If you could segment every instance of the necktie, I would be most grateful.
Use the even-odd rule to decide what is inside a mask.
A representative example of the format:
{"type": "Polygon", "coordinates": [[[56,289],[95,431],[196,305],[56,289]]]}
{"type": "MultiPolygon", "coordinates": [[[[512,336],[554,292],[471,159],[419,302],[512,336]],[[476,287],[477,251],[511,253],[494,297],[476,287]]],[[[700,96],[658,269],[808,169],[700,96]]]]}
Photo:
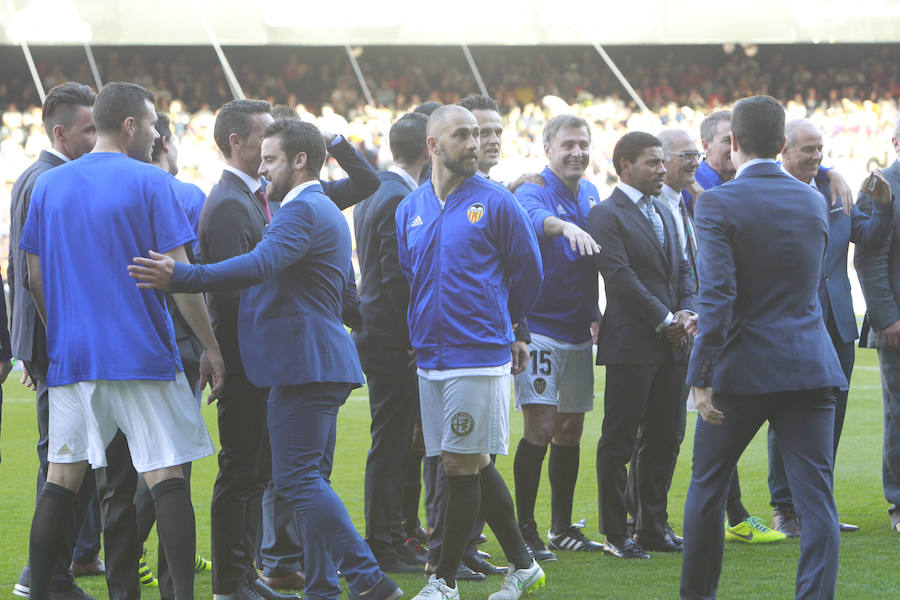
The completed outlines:
{"type": "Polygon", "coordinates": [[[642,211],[651,224],[658,240],[661,246],[665,247],[665,235],[662,221],[655,209],[650,198],[645,195],[641,200],[641,205],[642,211]]]}
{"type": "Polygon", "coordinates": [[[697,245],[693,230],[693,225],[687,211],[683,200],[679,203],[679,207],[684,226],[686,241],[686,251],[691,268],[692,274],[694,278],[695,286],[698,284],[696,258],[697,260],[697,245]]]}
{"type": "Polygon", "coordinates": [[[261,187],[254,193],[258,201],[259,201],[267,216],[267,220],[271,221],[272,217],[271,213],[269,209],[268,204],[265,193],[261,187]]]}

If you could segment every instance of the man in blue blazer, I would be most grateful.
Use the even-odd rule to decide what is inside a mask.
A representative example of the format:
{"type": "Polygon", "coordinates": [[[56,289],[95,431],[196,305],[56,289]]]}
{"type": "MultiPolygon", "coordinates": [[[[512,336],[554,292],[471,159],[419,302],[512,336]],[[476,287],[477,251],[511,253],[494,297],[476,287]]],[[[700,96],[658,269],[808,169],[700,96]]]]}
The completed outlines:
{"type": "MultiPolygon", "coordinates": [[[[893,218],[890,188],[885,180],[878,178],[878,185],[873,192],[874,200],[866,199],[873,210],[868,215],[854,205],[851,215],[847,215],[840,205],[829,205],[829,236],[818,293],[825,323],[849,385],[835,390],[834,454],[835,458],[846,411],[849,386],[855,356],[854,342],[859,336],[847,268],[847,255],[850,242],[854,243],[857,249],[877,246],[885,238],[893,218]]],[[[815,180],[822,158],[823,140],[821,132],[810,120],[789,121],[785,128],[786,143],[782,155],[783,168],[790,174],[817,190],[830,201],[831,184],[815,180]]],[[[769,485],[773,510],[773,528],[792,538],[800,534],[800,523],[793,505],[780,450],[776,441],[774,430],[770,425],[768,434],[769,448],[769,485]]],[[[841,531],[856,531],[857,526],[841,523],[841,531]]]]}
{"type": "Polygon", "coordinates": [[[356,531],[345,508],[323,473],[322,465],[331,464],[335,441],[337,412],[353,388],[362,386],[363,376],[355,347],[342,322],[343,298],[353,277],[350,232],[340,211],[324,193],[317,177],[325,156],[324,140],[314,125],[282,119],[268,126],[263,135],[260,175],[271,181],[267,195],[283,203],[253,251],[215,264],[178,267],[165,257],[151,252],[151,259],[137,258],[129,269],[141,286],[180,292],[188,290],[222,291],[242,289],[238,321],[238,338],[245,372],[252,385],[270,388],[267,407],[274,484],[279,494],[291,502],[299,514],[305,547],[306,597],[312,600],[339,598],[338,569],[348,581],[353,599],[394,600],[403,593],[379,568],[368,547],[356,531]]]}
{"type": "Polygon", "coordinates": [[[686,501],[681,592],[682,599],[714,599],[722,564],[724,512],[728,485],[740,455],[764,421],[770,420],[782,451],[798,514],[804,524],[795,593],[798,600],[834,598],[840,540],[832,487],[834,407],[832,388],[848,385],[822,317],[818,291],[828,233],[828,211],[820,194],[783,171],[774,160],[784,145],[784,110],[774,98],[761,96],[741,100],[734,107],[732,122],[732,154],[738,171],[734,180],[701,194],[694,216],[699,246],[699,330],[687,375],[700,416],[696,427],[692,477],[686,501]]]}

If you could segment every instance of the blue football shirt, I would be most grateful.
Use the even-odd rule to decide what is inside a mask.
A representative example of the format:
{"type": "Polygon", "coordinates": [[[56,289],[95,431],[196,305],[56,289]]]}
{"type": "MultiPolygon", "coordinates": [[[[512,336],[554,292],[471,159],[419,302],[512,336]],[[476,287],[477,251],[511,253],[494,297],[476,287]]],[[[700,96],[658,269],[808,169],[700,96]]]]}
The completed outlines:
{"type": "MultiPolygon", "coordinates": [[[[198,234],[199,221],[201,212],[206,199],[206,195],[201,188],[194,184],[181,181],[170,174],[170,180],[177,196],[181,202],[186,213],[190,224],[195,234],[198,234]]],[[[195,241],[192,245],[193,259],[194,263],[200,262],[199,242],[195,241]]]]}
{"type": "Polygon", "coordinates": [[[49,359],[48,386],[59,386],[88,380],[171,380],[182,368],[171,321],[162,292],[139,289],[126,270],[134,256],[146,256],[149,249],[164,253],[196,239],[167,172],[117,153],[92,153],[42,174],[36,181],[19,248],[40,257],[42,283],[47,313],[47,340],[49,359]]]}

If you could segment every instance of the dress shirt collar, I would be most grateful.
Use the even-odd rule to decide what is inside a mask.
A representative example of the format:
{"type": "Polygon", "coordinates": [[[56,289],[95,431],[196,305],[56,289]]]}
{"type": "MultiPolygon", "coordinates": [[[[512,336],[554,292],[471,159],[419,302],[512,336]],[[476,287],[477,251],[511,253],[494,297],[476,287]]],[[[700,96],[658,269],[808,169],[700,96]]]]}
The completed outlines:
{"type": "Polygon", "coordinates": [[[242,171],[230,165],[226,164],[224,170],[231,172],[242,180],[248,188],[251,194],[255,194],[261,187],[259,180],[248,175],[242,171]]]}
{"type": "Polygon", "coordinates": [[[72,160],[54,148],[50,147],[45,150],[46,151],[62,160],[65,164],[72,160]]]}
{"type": "Polygon", "coordinates": [[[754,165],[759,164],[767,163],[776,164],[775,159],[769,158],[754,158],[744,163],[737,169],[735,174],[735,178],[739,177],[744,171],[747,168],[754,165]]]}
{"type": "MultiPolygon", "coordinates": [[[[806,183],[812,187],[814,189],[818,191],[818,187],[817,185],[814,177],[811,177],[806,183]]],[[[792,174],[785,168],[783,163],[782,162],[781,167],[782,171],[787,174],[793,177],[795,176],[792,174]]]]}
{"type": "Polygon", "coordinates": [[[615,185],[631,199],[633,203],[637,204],[645,195],[644,193],[637,189],[621,181],[620,181],[615,185]]]}
{"type": "Polygon", "coordinates": [[[400,167],[396,165],[392,165],[388,170],[393,173],[399,175],[410,188],[414,190],[418,187],[418,183],[416,181],[407,171],[400,167]]]}
{"type": "Polygon", "coordinates": [[[281,204],[282,208],[298,196],[301,192],[310,187],[314,185],[318,185],[320,183],[318,179],[313,179],[300,184],[289,191],[284,198],[281,204]]]}
{"type": "Polygon", "coordinates": [[[674,210],[680,210],[680,205],[683,200],[681,193],[675,190],[666,184],[663,184],[662,191],[660,195],[674,210]]]}
{"type": "Polygon", "coordinates": [[[489,174],[478,169],[477,174],[486,179],[490,180],[491,178],[489,174]]]}

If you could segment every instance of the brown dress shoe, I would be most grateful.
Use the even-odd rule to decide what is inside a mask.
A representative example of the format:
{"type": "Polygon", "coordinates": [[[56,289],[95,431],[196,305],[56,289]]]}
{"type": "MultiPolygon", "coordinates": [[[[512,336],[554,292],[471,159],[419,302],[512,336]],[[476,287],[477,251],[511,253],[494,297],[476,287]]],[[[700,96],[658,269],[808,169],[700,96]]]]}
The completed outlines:
{"type": "Polygon", "coordinates": [[[301,571],[282,576],[270,576],[260,575],[260,577],[267,586],[273,589],[301,591],[305,589],[305,574],[301,571]]]}
{"type": "Polygon", "coordinates": [[[789,538],[795,538],[800,536],[801,527],[799,519],[793,508],[783,510],[777,509],[773,509],[772,529],[781,532],[789,538]]]}
{"type": "Polygon", "coordinates": [[[73,577],[80,577],[104,575],[106,571],[104,561],[97,555],[92,562],[87,563],[73,562],[71,563],[70,568],[73,577]]]}

